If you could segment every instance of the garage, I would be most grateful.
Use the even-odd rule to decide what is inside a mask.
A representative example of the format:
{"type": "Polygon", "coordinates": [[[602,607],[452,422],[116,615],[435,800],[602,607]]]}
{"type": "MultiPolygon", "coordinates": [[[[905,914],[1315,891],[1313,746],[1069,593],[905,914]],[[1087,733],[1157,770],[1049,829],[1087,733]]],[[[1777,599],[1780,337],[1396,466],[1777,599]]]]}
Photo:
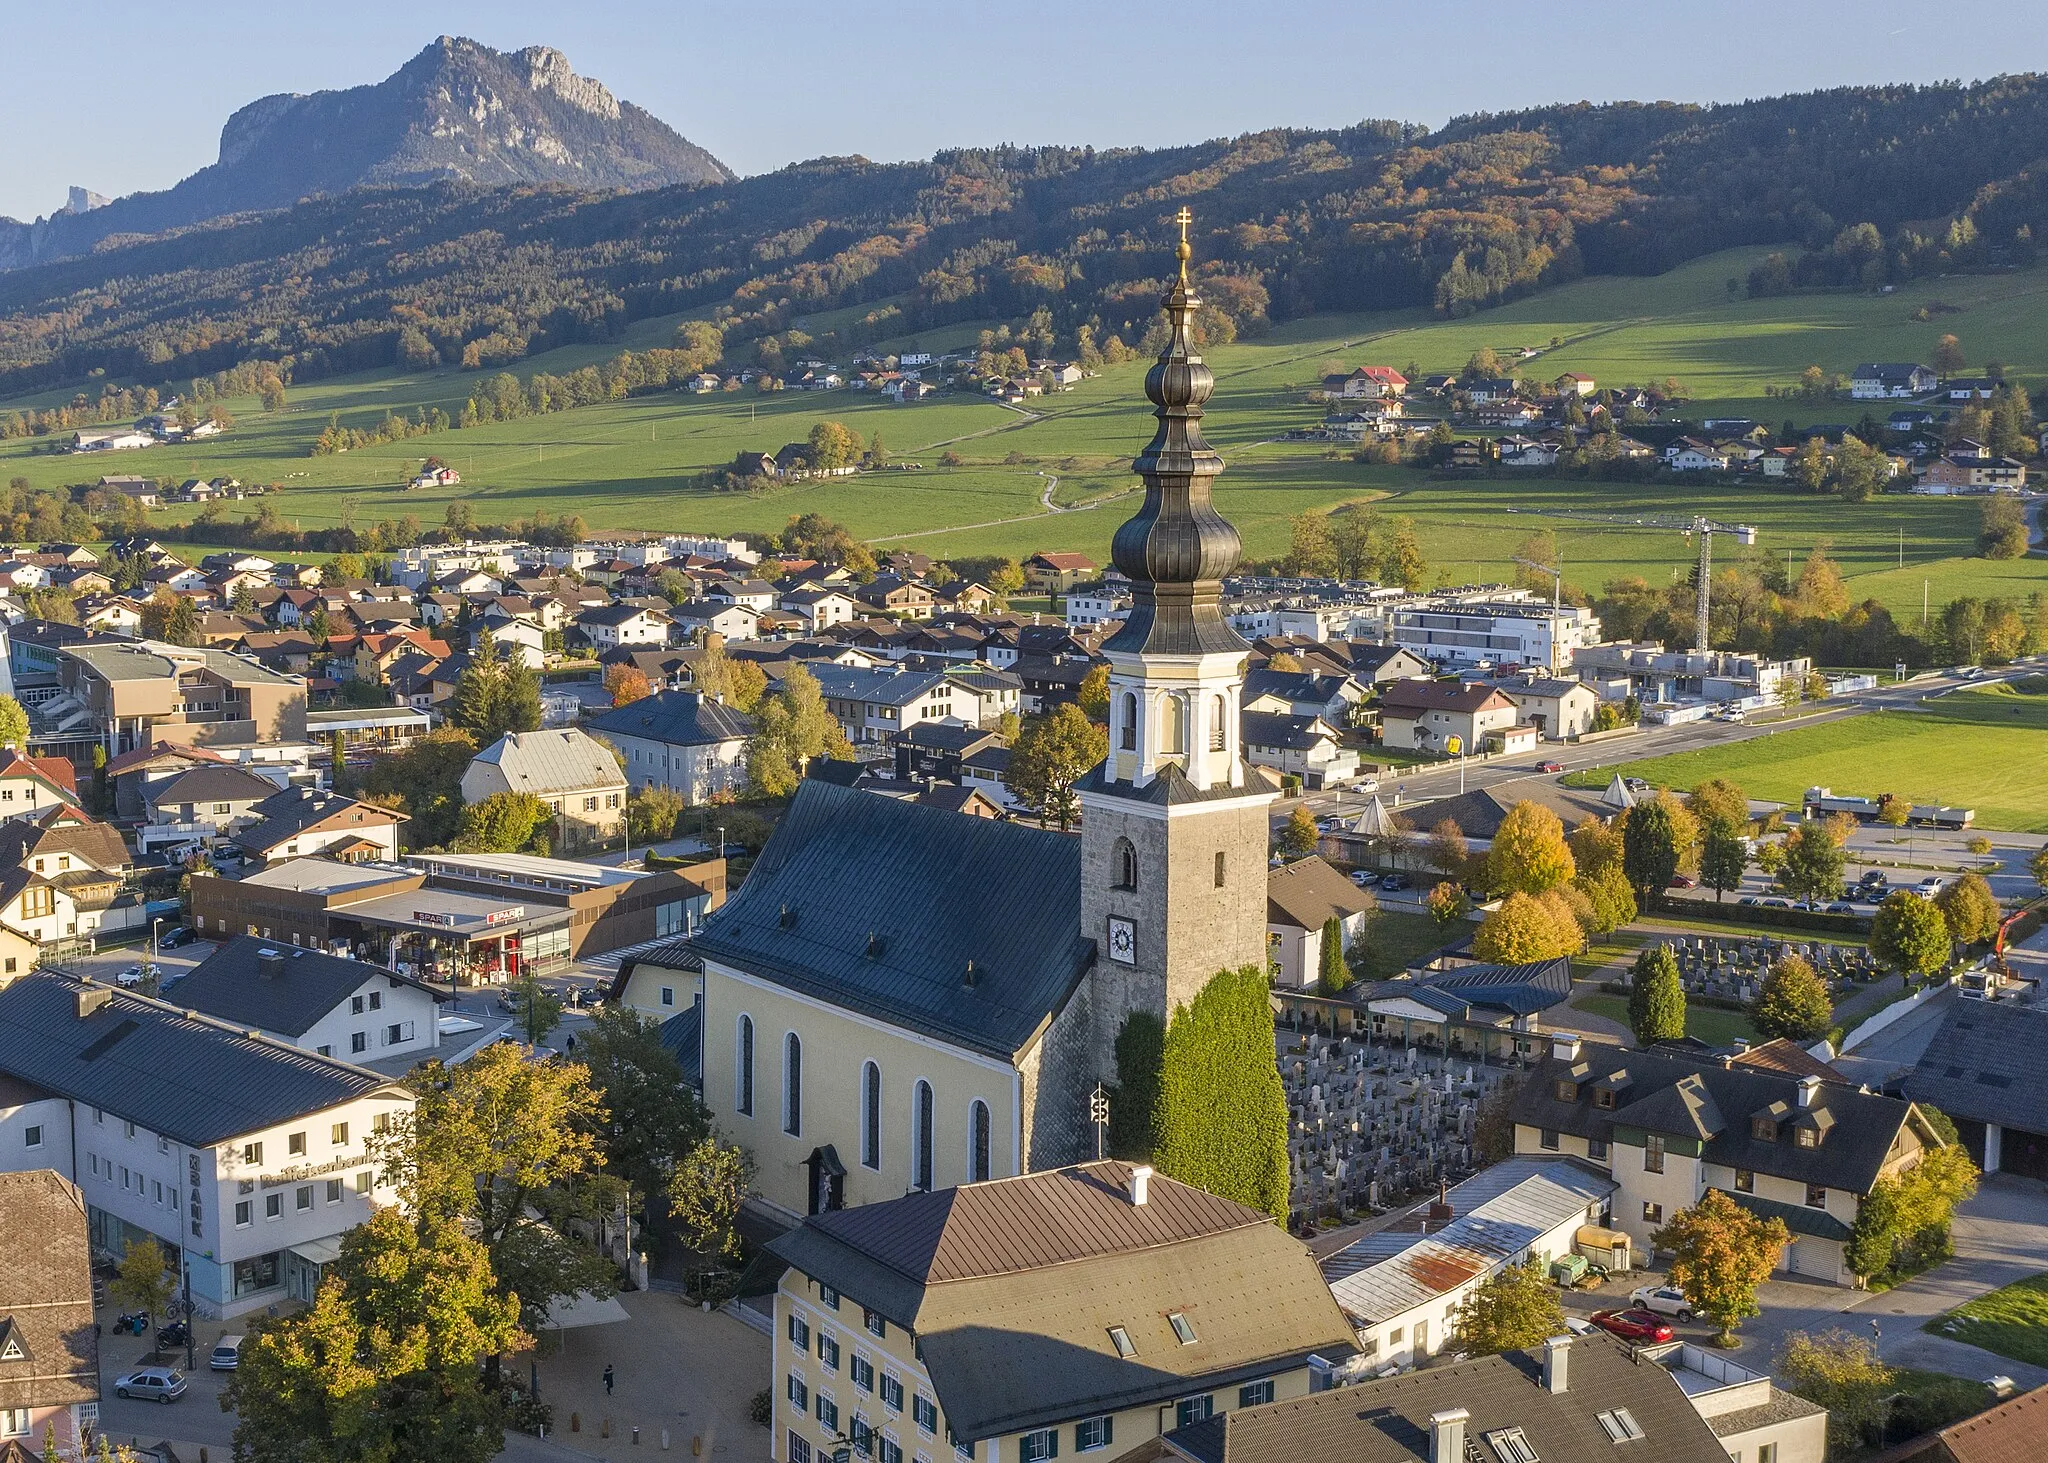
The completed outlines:
{"type": "Polygon", "coordinates": [[[1905,1095],[1916,1103],[1936,1108],[1953,1120],[1962,1143],[1983,1172],[2005,1172],[2048,1181],[2048,1134],[2036,1129],[2041,1120],[2038,1094],[2048,1090],[2048,1009],[2006,1001],[1988,1001],[1957,996],[1917,1064],[1901,1084],[1905,1095]]]}

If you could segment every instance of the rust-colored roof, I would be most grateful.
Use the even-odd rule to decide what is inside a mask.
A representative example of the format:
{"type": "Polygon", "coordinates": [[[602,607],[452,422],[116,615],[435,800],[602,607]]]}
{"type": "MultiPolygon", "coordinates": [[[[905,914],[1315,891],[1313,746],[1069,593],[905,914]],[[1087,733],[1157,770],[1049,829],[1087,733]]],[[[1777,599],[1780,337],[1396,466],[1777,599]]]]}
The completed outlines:
{"type": "Polygon", "coordinates": [[[1780,1037],[1754,1046],[1730,1059],[1730,1066],[1754,1068],[1798,1077],[1815,1076],[1825,1081],[1850,1086],[1856,1085],[1845,1074],[1786,1038],[1780,1037]]]}
{"type": "Polygon", "coordinates": [[[118,776],[149,765],[164,757],[187,761],[227,764],[229,759],[199,747],[161,740],[151,745],[117,756],[108,763],[106,770],[109,776],[118,776]]]}

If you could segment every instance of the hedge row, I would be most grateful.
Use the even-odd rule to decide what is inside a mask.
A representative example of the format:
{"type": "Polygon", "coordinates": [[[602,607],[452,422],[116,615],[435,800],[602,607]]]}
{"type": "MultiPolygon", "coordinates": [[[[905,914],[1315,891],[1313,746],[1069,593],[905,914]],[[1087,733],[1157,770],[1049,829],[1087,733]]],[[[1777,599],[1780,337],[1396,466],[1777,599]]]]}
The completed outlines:
{"type": "Polygon", "coordinates": [[[1861,939],[1869,934],[1871,919],[1860,915],[1843,915],[1757,905],[1743,905],[1732,901],[1723,903],[1700,900],[1676,900],[1661,896],[1655,901],[1655,912],[1688,919],[1829,933],[1861,939]]]}

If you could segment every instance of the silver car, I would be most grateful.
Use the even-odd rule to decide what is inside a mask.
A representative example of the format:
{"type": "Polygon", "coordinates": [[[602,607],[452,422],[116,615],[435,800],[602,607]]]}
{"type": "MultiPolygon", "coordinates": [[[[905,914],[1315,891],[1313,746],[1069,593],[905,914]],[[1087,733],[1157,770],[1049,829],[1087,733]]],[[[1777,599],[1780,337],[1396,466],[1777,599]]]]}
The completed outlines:
{"type": "Polygon", "coordinates": [[[125,1399],[134,1398],[168,1404],[185,1394],[188,1384],[183,1373],[173,1368],[157,1367],[144,1367],[119,1378],[115,1385],[116,1396],[125,1399]]]}

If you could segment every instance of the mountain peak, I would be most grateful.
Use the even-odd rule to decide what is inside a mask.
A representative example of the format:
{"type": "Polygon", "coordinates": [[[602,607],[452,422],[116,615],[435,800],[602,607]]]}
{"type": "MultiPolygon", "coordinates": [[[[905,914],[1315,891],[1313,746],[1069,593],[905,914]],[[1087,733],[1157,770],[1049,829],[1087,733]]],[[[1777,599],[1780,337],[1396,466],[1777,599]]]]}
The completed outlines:
{"type": "Polygon", "coordinates": [[[0,269],[81,252],[113,233],[154,233],[234,213],[285,207],[304,197],[335,194],[357,186],[418,186],[448,179],[490,185],[564,183],[596,190],[729,182],[734,176],[722,163],[641,108],[622,102],[600,81],[578,74],[562,51],[540,44],[507,54],[465,37],[440,36],[383,81],[338,91],[263,96],[237,110],[222,127],[218,160],[167,191],[126,197],[87,212],[74,206],[34,225],[0,229],[0,269]]]}

